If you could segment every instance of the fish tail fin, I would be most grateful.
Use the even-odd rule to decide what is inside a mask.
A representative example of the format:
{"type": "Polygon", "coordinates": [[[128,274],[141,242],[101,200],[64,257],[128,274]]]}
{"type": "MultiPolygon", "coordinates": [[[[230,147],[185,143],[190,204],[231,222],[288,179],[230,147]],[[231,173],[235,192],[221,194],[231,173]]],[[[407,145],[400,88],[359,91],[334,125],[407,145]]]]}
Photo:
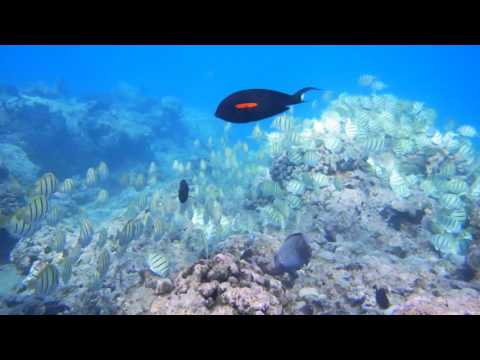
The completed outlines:
{"type": "Polygon", "coordinates": [[[322,90],[314,87],[306,87],[301,89],[291,96],[295,99],[296,103],[300,103],[304,102],[303,97],[304,93],[311,90],[322,90]]]}

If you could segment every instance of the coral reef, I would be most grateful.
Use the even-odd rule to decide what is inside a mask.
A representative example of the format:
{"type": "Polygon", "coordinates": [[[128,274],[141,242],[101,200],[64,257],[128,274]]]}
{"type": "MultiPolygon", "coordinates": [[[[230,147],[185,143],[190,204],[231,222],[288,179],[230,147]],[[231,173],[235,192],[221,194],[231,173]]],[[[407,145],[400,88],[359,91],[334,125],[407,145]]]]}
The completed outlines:
{"type": "Polygon", "coordinates": [[[0,143],[0,153],[3,155],[0,159],[0,167],[2,175],[0,181],[6,180],[10,176],[12,176],[23,185],[32,184],[36,179],[40,169],[29,157],[25,151],[20,147],[14,144],[4,143],[0,143]]]}
{"type": "Polygon", "coordinates": [[[265,273],[259,268],[243,260],[239,260],[227,253],[215,255],[211,260],[201,261],[178,275],[174,282],[174,291],[166,297],[159,297],[153,301],[150,310],[150,314],[196,314],[200,315],[209,314],[223,315],[232,314],[248,314],[252,315],[265,314],[282,314],[283,310],[282,304],[284,292],[279,281],[265,273]]]}
{"type": "Polygon", "coordinates": [[[232,127],[227,124],[220,135],[214,132],[194,138],[196,122],[175,98],[154,99],[143,97],[138,90],[123,84],[110,96],[79,100],[41,87],[25,92],[2,91],[0,118],[7,126],[0,131],[0,153],[10,155],[0,160],[0,182],[4,184],[0,206],[5,215],[30,205],[25,188],[34,189],[43,201],[48,202],[48,211],[30,211],[31,224],[19,218],[11,234],[18,239],[9,259],[24,277],[15,294],[0,297],[3,313],[78,314],[376,314],[479,313],[475,295],[480,289],[478,278],[480,258],[478,245],[480,184],[478,160],[470,139],[477,131],[468,125],[442,134],[433,127],[435,112],[423,104],[376,93],[386,86],[370,74],[361,79],[361,83],[375,92],[367,96],[341,95],[330,102],[320,118],[301,121],[288,114],[274,118],[270,132],[255,128],[252,137],[256,143],[230,142],[232,127]],[[312,245],[311,259],[299,269],[280,275],[273,261],[287,236],[301,231],[312,245]],[[60,279],[47,294],[30,285],[41,281],[46,263],[60,279]],[[189,197],[178,199],[180,179],[188,182],[189,197]],[[13,178],[18,178],[25,186],[15,188],[13,178]],[[37,126],[34,130],[27,124],[33,120],[37,126]],[[38,178],[39,169],[48,173],[38,178]],[[63,157],[51,156],[64,151],[63,157]]]}
{"type": "MultiPolygon", "coordinates": [[[[113,169],[129,167],[137,161],[147,162],[155,158],[152,147],[162,138],[172,137],[168,145],[182,147],[188,139],[189,128],[184,125],[184,119],[181,104],[158,100],[150,100],[154,105],[147,108],[131,108],[129,103],[124,103],[115,97],[109,103],[102,99],[82,100],[66,96],[61,85],[51,88],[41,83],[19,92],[6,92],[0,104],[0,123],[5,124],[0,129],[0,142],[5,142],[1,150],[6,153],[15,151],[4,147],[19,144],[29,157],[38,167],[55,172],[58,176],[67,177],[81,172],[86,166],[87,161],[107,160],[113,169]],[[65,156],[59,157],[51,155],[59,151],[65,156]]],[[[31,177],[20,177],[21,181],[30,181],[31,177]]]]}

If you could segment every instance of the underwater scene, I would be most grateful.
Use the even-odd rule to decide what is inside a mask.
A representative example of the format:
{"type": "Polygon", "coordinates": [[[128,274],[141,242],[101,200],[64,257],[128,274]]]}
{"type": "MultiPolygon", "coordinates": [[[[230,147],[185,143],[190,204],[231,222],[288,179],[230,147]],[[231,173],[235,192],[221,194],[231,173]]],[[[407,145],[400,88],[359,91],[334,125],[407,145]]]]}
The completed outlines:
{"type": "Polygon", "coordinates": [[[336,45],[117,45],[0,45],[0,314],[49,315],[403,315],[480,314],[480,158],[479,154],[480,104],[477,93],[480,82],[480,46],[336,45]]]}

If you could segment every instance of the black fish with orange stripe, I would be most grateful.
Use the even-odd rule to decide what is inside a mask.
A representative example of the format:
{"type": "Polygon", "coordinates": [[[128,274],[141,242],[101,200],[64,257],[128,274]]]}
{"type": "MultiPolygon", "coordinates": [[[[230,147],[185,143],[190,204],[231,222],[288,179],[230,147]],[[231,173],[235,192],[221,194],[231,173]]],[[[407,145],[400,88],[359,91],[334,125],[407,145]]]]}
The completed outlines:
{"type": "Polygon", "coordinates": [[[262,89],[254,89],[242,90],[234,93],[225,98],[219,105],[214,115],[228,122],[237,123],[246,123],[261,120],[287,111],[291,105],[303,103],[303,97],[304,93],[310,90],[320,90],[313,87],[307,87],[298,91],[292,95],[272,90],[262,89]]]}

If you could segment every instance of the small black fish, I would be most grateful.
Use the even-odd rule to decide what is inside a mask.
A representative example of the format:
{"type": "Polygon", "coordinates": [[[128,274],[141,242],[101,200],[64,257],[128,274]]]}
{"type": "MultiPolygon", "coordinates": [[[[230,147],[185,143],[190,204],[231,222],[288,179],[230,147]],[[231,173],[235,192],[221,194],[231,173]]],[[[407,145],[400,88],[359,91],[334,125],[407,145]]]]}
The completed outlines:
{"type": "Polygon", "coordinates": [[[178,195],[179,200],[181,203],[185,203],[188,199],[189,193],[189,187],[187,182],[185,181],[187,180],[181,180],[179,188],[178,195]]]}
{"type": "Polygon", "coordinates": [[[308,264],[311,258],[312,251],[307,239],[302,233],[295,233],[288,236],[275,256],[274,261],[276,270],[282,273],[287,272],[292,274],[303,267],[304,265],[308,264]]]}
{"type": "Polygon", "coordinates": [[[242,90],[234,93],[225,98],[219,105],[214,115],[228,122],[237,123],[246,123],[261,120],[284,112],[288,110],[290,105],[298,104],[303,102],[303,97],[304,93],[310,90],[320,90],[313,87],[307,87],[298,91],[292,95],[272,90],[262,89],[254,89],[242,90]]]}
{"type": "Polygon", "coordinates": [[[391,306],[388,298],[387,295],[387,291],[385,288],[381,287],[382,288],[376,288],[375,286],[375,293],[376,301],[378,305],[381,309],[386,309],[391,306]]]}

